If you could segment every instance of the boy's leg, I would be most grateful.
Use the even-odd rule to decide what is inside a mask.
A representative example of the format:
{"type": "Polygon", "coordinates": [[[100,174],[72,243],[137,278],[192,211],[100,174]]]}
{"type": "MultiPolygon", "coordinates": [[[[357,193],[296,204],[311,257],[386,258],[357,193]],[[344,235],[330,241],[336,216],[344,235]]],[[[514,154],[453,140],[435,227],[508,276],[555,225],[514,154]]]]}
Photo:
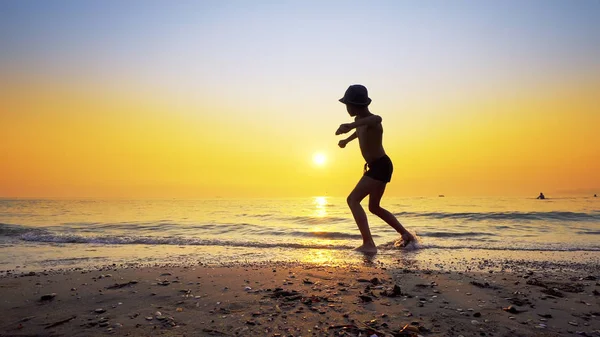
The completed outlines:
{"type": "Polygon", "coordinates": [[[347,198],[347,202],[363,238],[363,245],[357,248],[358,251],[369,253],[376,253],[377,249],[374,242],[370,231],[366,214],[360,203],[365,197],[374,191],[376,187],[380,182],[364,175],[359,181],[356,186],[347,198]]]}
{"type": "Polygon", "coordinates": [[[380,181],[375,181],[379,183],[375,186],[369,196],[369,211],[379,217],[389,225],[395,229],[403,238],[405,245],[412,241],[414,241],[414,236],[407,231],[392,213],[388,211],[380,206],[380,202],[385,190],[387,184],[380,181]]]}

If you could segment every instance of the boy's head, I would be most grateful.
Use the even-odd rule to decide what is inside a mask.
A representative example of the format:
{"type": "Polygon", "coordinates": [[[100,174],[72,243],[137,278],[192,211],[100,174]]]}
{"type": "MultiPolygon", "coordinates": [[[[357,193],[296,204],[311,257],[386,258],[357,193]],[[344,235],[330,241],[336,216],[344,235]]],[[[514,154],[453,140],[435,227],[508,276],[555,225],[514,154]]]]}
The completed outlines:
{"type": "Polygon", "coordinates": [[[356,84],[348,87],[343,97],[339,101],[345,104],[347,108],[348,113],[353,117],[357,115],[359,111],[363,110],[368,107],[372,100],[368,96],[368,92],[366,87],[360,84],[356,84]]]}

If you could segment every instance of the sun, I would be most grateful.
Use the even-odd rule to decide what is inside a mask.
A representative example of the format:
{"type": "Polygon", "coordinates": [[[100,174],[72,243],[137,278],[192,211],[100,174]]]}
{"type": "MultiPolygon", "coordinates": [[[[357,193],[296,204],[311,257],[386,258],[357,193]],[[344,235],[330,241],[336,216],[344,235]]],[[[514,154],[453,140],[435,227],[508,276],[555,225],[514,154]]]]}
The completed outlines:
{"type": "Polygon", "coordinates": [[[313,156],[313,163],[318,166],[323,166],[326,162],[326,156],[322,153],[315,153],[313,156]]]}

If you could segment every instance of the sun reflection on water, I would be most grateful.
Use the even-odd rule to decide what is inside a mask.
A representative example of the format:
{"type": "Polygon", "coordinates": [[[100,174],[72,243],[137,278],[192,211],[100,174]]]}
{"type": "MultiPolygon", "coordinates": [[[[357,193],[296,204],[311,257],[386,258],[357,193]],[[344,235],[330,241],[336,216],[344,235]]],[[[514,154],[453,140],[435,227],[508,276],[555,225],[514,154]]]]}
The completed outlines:
{"type": "Polygon", "coordinates": [[[337,256],[334,251],[327,249],[310,249],[307,253],[302,255],[301,261],[306,263],[321,264],[332,264],[330,263],[339,264],[340,262],[339,251],[337,256]]]}
{"type": "Polygon", "coordinates": [[[327,208],[328,202],[327,197],[319,196],[315,197],[314,196],[313,204],[315,205],[315,209],[313,213],[313,216],[318,217],[326,217],[327,215],[327,211],[326,206],[327,208]]]}

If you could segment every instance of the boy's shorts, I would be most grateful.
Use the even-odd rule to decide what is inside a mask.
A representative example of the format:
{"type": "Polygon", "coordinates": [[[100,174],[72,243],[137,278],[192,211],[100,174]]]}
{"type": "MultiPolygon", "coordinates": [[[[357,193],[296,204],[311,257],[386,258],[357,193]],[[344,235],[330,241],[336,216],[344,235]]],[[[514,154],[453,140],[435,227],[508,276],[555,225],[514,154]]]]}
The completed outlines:
{"type": "Polygon", "coordinates": [[[391,160],[386,154],[384,156],[370,163],[364,165],[364,175],[372,178],[376,180],[382,181],[387,183],[391,181],[391,177],[393,172],[393,165],[391,160]]]}

